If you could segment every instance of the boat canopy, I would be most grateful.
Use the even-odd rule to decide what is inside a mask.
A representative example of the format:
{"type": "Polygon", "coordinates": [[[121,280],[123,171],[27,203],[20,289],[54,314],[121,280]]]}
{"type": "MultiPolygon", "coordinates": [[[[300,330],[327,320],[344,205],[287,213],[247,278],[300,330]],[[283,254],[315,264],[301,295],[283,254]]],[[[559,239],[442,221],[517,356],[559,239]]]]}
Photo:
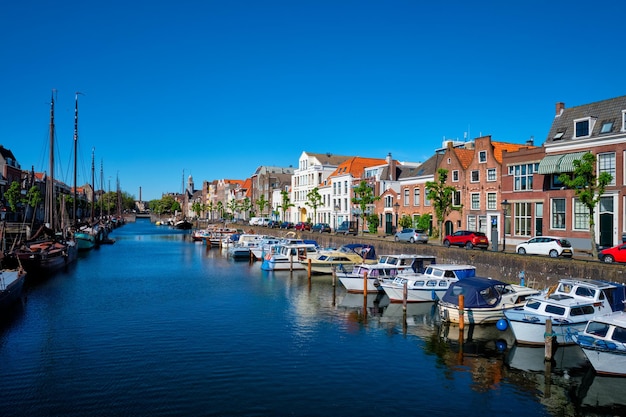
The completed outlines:
{"type": "Polygon", "coordinates": [[[356,244],[347,244],[340,247],[339,251],[344,252],[350,253],[354,252],[360,256],[365,260],[377,260],[377,256],[375,252],[374,246],[367,244],[354,243],[356,244]]]}
{"type": "Polygon", "coordinates": [[[467,277],[453,283],[448,289],[442,298],[442,301],[458,306],[458,299],[459,295],[464,295],[464,308],[489,308],[497,305],[500,300],[502,292],[510,285],[498,280],[481,277],[467,277]]]}

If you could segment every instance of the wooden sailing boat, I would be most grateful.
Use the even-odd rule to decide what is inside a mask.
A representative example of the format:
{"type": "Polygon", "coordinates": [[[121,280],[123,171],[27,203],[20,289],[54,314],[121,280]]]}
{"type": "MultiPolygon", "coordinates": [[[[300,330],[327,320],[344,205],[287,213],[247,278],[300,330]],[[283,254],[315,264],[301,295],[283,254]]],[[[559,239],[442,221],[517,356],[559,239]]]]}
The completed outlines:
{"type": "Polygon", "coordinates": [[[45,223],[32,238],[22,243],[7,255],[16,259],[27,272],[44,275],[63,268],[77,259],[77,251],[76,242],[72,239],[66,239],[66,232],[58,228],[57,230],[55,185],[54,172],[54,142],[55,136],[54,113],[54,89],[51,100],[50,119],[50,172],[46,179],[45,223]]]}

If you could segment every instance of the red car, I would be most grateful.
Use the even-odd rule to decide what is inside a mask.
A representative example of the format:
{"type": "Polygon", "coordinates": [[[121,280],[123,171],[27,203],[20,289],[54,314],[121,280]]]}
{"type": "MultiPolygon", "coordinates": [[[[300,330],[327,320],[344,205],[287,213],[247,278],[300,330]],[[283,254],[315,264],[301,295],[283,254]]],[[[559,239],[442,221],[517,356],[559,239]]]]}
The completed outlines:
{"type": "Polygon", "coordinates": [[[302,231],[310,231],[311,229],[311,224],[306,222],[298,222],[295,226],[295,230],[302,231]]]}
{"type": "Polygon", "coordinates": [[[626,262],[626,242],[618,245],[611,248],[603,249],[599,254],[599,259],[604,262],[608,263],[619,262],[626,262]]]}
{"type": "Polygon", "coordinates": [[[464,230],[460,230],[446,236],[443,241],[444,246],[448,247],[453,246],[465,247],[467,249],[471,249],[475,247],[480,248],[484,250],[489,247],[489,241],[486,235],[482,232],[464,230]]]}

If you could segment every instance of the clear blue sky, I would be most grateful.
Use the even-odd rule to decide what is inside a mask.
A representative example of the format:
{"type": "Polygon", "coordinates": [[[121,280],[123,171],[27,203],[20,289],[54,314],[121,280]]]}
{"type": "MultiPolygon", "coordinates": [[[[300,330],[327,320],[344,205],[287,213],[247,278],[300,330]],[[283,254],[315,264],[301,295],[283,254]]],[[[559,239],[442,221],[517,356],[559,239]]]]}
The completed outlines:
{"type": "Polygon", "coordinates": [[[50,90],[58,90],[56,109],[58,177],[71,185],[74,92],[79,91],[79,185],[90,181],[91,150],[95,148],[97,187],[103,163],[105,189],[119,178],[122,189],[145,200],[158,199],[165,192],[181,192],[183,176],[192,175],[198,189],[204,179],[245,179],[260,165],[295,166],[302,151],[385,158],[389,152],[400,161],[424,161],[444,140],[491,134],[493,140],[522,143],[534,135],[536,145],[543,143],[550,127],[558,100],[570,107],[624,95],[623,18],[626,6],[622,0],[589,2],[573,1],[375,1],[365,0],[205,1],[116,0],[106,1],[6,1],[0,13],[2,99],[0,103],[0,143],[13,152],[24,169],[46,170],[50,90]]]}

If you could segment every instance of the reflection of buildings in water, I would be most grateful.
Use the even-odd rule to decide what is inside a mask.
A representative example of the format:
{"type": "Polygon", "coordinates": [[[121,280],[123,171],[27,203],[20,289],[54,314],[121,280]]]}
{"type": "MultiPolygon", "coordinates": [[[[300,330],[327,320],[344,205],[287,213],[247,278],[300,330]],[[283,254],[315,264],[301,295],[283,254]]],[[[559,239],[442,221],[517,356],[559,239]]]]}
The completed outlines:
{"type": "Polygon", "coordinates": [[[572,399],[579,409],[580,415],[597,414],[602,414],[614,416],[619,415],[626,415],[626,397],[626,378],[622,377],[608,376],[602,376],[595,373],[591,367],[584,376],[580,384],[572,393],[572,399]]]}

